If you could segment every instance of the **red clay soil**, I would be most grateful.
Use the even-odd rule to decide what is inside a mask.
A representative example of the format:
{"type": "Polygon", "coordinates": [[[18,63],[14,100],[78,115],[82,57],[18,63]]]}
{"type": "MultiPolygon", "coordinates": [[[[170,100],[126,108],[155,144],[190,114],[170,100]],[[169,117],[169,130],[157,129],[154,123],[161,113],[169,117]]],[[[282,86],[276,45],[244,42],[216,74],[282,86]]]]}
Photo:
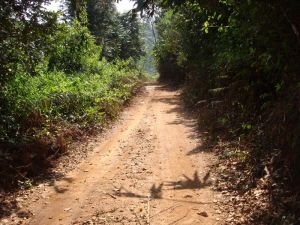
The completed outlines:
{"type": "MultiPolygon", "coordinates": [[[[210,171],[210,167],[216,160],[213,153],[205,152],[194,154],[195,149],[201,144],[201,139],[196,130],[196,121],[185,114],[179,96],[179,92],[167,88],[162,85],[150,84],[146,86],[146,93],[136,99],[136,103],[124,112],[122,122],[112,129],[87,158],[63,178],[52,183],[33,190],[32,194],[22,203],[27,206],[25,210],[31,214],[28,219],[20,221],[19,224],[42,225],[98,224],[150,224],[157,225],[178,224],[182,225],[203,224],[207,225],[216,224],[221,224],[225,217],[218,209],[218,205],[222,200],[222,196],[212,188],[214,178],[210,171]]],[[[11,217],[1,222],[4,224],[13,224],[18,222],[11,217]]]]}

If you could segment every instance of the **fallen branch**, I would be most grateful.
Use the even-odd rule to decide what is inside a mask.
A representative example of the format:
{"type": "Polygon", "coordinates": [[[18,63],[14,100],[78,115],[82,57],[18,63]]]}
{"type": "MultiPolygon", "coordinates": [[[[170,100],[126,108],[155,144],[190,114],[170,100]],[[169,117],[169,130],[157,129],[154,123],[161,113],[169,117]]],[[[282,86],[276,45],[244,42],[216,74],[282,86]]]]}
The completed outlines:
{"type": "Polygon", "coordinates": [[[106,194],[113,198],[113,199],[117,199],[115,196],[109,193],[105,192],[105,194],[106,194]]]}

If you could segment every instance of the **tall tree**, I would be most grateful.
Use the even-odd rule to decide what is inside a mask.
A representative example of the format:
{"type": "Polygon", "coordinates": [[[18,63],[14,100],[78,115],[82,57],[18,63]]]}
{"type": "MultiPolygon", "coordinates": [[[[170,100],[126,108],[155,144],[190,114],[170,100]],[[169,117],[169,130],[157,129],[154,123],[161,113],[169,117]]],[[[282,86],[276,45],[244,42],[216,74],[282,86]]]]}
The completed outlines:
{"type": "Polygon", "coordinates": [[[117,11],[115,5],[115,3],[109,0],[90,0],[87,6],[88,22],[88,26],[90,30],[95,37],[98,44],[102,45],[102,55],[108,59],[112,59],[119,55],[120,50],[121,46],[120,33],[122,33],[123,29],[120,23],[117,11]]]}
{"type": "Polygon", "coordinates": [[[143,49],[143,45],[144,43],[142,42],[140,28],[141,30],[141,24],[136,14],[131,12],[127,13],[120,16],[120,20],[123,27],[122,42],[120,56],[120,58],[125,59],[132,57],[135,60],[139,60],[140,56],[144,54],[143,49]]]}
{"type": "Polygon", "coordinates": [[[102,47],[102,55],[108,59],[111,60],[116,58],[127,59],[131,57],[136,60],[137,60],[142,53],[142,44],[140,34],[140,22],[137,17],[135,13],[131,12],[121,15],[116,10],[115,2],[108,0],[90,0],[87,5],[88,22],[88,26],[92,33],[95,37],[97,41],[102,47]]]}
{"type": "Polygon", "coordinates": [[[31,73],[34,74],[34,68],[43,56],[45,51],[50,47],[44,44],[49,37],[49,36],[56,28],[57,15],[55,13],[47,12],[44,7],[44,5],[50,2],[47,0],[25,0],[21,1],[15,0],[4,0],[0,2],[0,84],[17,70],[22,68],[31,73]]]}

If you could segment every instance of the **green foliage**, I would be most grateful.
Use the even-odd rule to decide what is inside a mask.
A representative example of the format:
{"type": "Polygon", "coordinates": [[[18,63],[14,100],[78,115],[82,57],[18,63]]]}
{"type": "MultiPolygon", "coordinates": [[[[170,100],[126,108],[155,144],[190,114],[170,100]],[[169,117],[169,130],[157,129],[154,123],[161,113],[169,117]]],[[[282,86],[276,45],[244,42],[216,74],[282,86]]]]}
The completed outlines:
{"type": "Polygon", "coordinates": [[[64,0],[68,7],[67,17],[59,13],[48,12],[44,6],[51,0],[5,0],[0,2],[0,169],[3,175],[0,179],[0,187],[8,190],[13,187],[30,188],[33,184],[30,176],[40,175],[41,171],[50,166],[50,161],[67,151],[70,141],[80,138],[86,131],[93,131],[103,127],[110,121],[116,118],[122,107],[135,91],[137,85],[143,77],[137,67],[137,62],[142,52],[142,43],[139,30],[140,24],[137,18],[132,15],[120,15],[116,12],[112,2],[106,1],[64,0]],[[108,10],[100,5],[105,2],[112,7],[108,10]],[[91,15],[91,5],[94,10],[91,15]],[[91,2],[96,5],[87,4],[91,2]]]}
{"type": "MultiPolygon", "coordinates": [[[[0,143],[16,143],[22,141],[26,142],[35,139],[37,140],[54,131],[49,128],[60,122],[77,125],[82,128],[87,128],[94,125],[103,126],[108,120],[116,117],[123,103],[129,99],[135,86],[140,78],[140,73],[136,68],[135,60],[141,52],[134,52],[133,46],[140,44],[139,32],[134,30],[139,25],[136,21],[127,25],[133,29],[134,37],[129,33],[122,42],[133,42],[131,48],[122,59],[116,59],[110,58],[110,63],[100,54],[106,46],[97,45],[97,42],[85,25],[85,3],[81,1],[80,8],[71,23],[57,22],[57,14],[43,11],[42,6],[43,0],[34,6],[34,2],[27,1],[35,7],[41,8],[33,8],[32,17],[36,16],[34,9],[42,14],[37,16],[45,23],[33,23],[33,21],[24,21],[8,16],[14,13],[12,4],[8,15],[2,17],[13,22],[18,34],[26,35],[30,34],[30,39],[21,40],[8,25],[6,21],[2,21],[3,27],[0,32],[12,33],[12,36],[1,36],[3,41],[1,50],[5,53],[1,59],[1,70],[5,74],[10,73],[2,81],[0,100],[1,104],[0,111],[0,143]]],[[[124,24],[132,18],[124,16],[124,24]]],[[[0,9],[5,11],[5,2],[0,9]]],[[[138,50],[142,46],[137,46],[138,50]]]]}
{"type": "Polygon", "coordinates": [[[176,28],[174,29],[172,20],[175,23],[181,19],[171,10],[164,13],[162,17],[160,18],[157,27],[157,31],[159,35],[158,41],[154,49],[154,55],[156,59],[156,62],[160,76],[160,80],[167,80],[182,81],[184,77],[183,68],[184,70],[184,63],[185,57],[183,51],[181,50],[182,46],[180,44],[180,40],[179,36],[181,35],[176,28]],[[180,56],[177,54],[180,53],[180,56]]]}
{"type": "MultiPolygon", "coordinates": [[[[98,123],[102,123],[108,118],[114,118],[119,111],[118,108],[130,97],[132,88],[137,81],[138,75],[137,71],[126,69],[127,64],[122,63],[110,64],[104,60],[97,63],[97,69],[100,73],[88,74],[79,73],[68,76],[62,72],[51,72],[33,77],[26,74],[19,74],[8,82],[5,87],[3,94],[8,103],[8,107],[10,110],[10,116],[14,117],[13,121],[20,120],[19,128],[31,115],[37,115],[42,118],[44,122],[50,123],[54,120],[65,120],[71,123],[77,123],[84,127],[98,123]],[[130,82],[124,83],[126,78],[130,82]]],[[[38,124],[42,126],[47,124],[38,124]]]]}
{"type": "Polygon", "coordinates": [[[101,48],[95,44],[95,40],[91,35],[88,29],[75,20],[72,26],[70,27],[65,24],[61,24],[59,31],[55,33],[52,38],[55,43],[48,57],[48,68],[52,71],[54,70],[63,71],[68,74],[81,72],[85,72],[88,70],[93,68],[93,64],[97,63],[100,58],[100,52],[101,48]]]}
{"type": "MultiPolygon", "coordinates": [[[[204,100],[213,111],[215,127],[220,128],[220,124],[227,129],[232,128],[237,136],[241,135],[249,137],[260,136],[264,143],[270,143],[263,147],[271,152],[280,149],[287,158],[287,168],[291,168],[295,175],[299,171],[300,153],[299,123],[300,113],[297,103],[299,98],[299,47],[300,41],[299,32],[300,26],[299,14],[300,6],[299,1],[294,0],[286,1],[222,1],[179,1],[175,0],[161,1],[144,1],[137,0],[138,5],[149,12],[153,3],[163,7],[157,23],[157,28],[159,36],[155,51],[156,59],[161,78],[172,80],[178,80],[177,71],[181,71],[181,83],[184,83],[184,95],[187,102],[193,105],[204,100]],[[218,118],[226,118],[226,122],[218,118]],[[143,1],[147,6],[143,6],[143,1]]],[[[259,160],[263,161],[269,155],[262,151],[258,154],[258,150],[255,154],[259,160]]]]}
{"type": "Polygon", "coordinates": [[[247,1],[225,0],[213,1],[209,0],[197,1],[192,0],[184,1],[172,0],[160,1],[136,0],[142,8],[142,2],[149,4],[145,9],[147,13],[153,2],[163,7],[157,26],[159,37],[155,50],[157,63],[161,78],[171,80],[178,80],[177,72],[179,67],[182,72],[183,93],[186,101],[196,109],[201,127],[207,129],[209,137],[207,143],[221,139],[230,140],[231,146],[223,148],[219,143],[218,148],[222,149],[222,154],[226,159],[224,163],[231,163],[234,158],[240,166],[231,167],[229,175],[234,170],[238,170],[240,174],[244,174],[247,168],[251,168],[244,178],[228,178],[236,190],[241,191],[240,184],[246,189],[249,194],[252,188],[262,188],[260,181],[266,179],[268,184],[262,187],[267,190],[270,197],[268,212],[264,211],[266,207],[256,208],[254,204],[249,204],[255,208],[253,213],[245,222],[267,224],[283,224],[281,218],[287,218],[290,214],[291,221],[285,219],[285,223],[297,223],[299,212],[299,207],[288,207],[300,199],[292,197],[290,202],[285,200],[291,196],[297,196],[298,192],[295,188],[299,183],[300,159],[300,116],[299,105],[300,93],[299,89],[300,27],[300,2],[296,0],[280,1],[255,0],[247,1]],[[245,180],[250,185],[244,185],[245,180]],[[239,184],[236,180],[243,180],[239,184]],[[280,183],[281,187],[276,186],[280,183]]]}
{"type": "Polygon", "coordinates": [[[0,4],[0,87],[6,79],[12,76],[20,70],[24,70],[33,75],[35,74],[35,67],[43,58],[44,54],[52,47],[48,41],[51,34],[56,32],[57,26],[57,14],[45,11],[42,5],[47,3],[47,0],[26,0],[22,1],[12,0],[10,1],[1,1],[0,4]]]}
{"type": "Polygon", "coordinates": [[[141,24],[135,13],[131,12],[126,13],[120,15],[117,11],[115,6],[115,2],[108,0],[90,0],[87,5],[87,9],[88,19],[89,25],[88,26],[92,33],[95,37],[97,43],[103,46],[102,54],[106,59],[111,60],[118,58],[126,60],[130,58],[134,59],[136,62],[143,54],[143,46],[140,29],[141,24]]]}
{"type": "Polygon", "coordinates": [[[152,75],[154,77],[150,79],[156,79],[158,75],[155,65],[155,61],[153,51],[156,41],[156,31],[155,29],[153,19],[150,18],[142,20],[141,32],[143,35],[143,39],[145,51],[145,55],[143,55],[140,59],[138,63],[138,65],[141,70],[149,75],[149,79],[152,75]]]}
{"type": "Polygon", "coordinates": [[[143,55],[144,55],[143,47],[143,43],[141,38],[141,34],[140,30],[141,24],[136,14],[132,13],[128,13],[120,16],[120,19],[123,30],[123,33],[120,34],[121,40],[121,47],[119,56],[121,59],[125,59],[132,58],[136,61],[143,55]]]}

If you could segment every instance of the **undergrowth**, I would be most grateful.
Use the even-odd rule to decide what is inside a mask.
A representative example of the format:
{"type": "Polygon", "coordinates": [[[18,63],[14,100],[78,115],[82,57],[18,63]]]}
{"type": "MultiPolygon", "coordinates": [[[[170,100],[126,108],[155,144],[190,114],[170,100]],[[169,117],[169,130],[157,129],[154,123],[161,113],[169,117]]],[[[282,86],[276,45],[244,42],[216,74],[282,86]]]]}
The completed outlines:
{"type": "Polygon", "coordinates": [[[218,175],[215,188],[223,194],[225,201],[221,206],[221,210],[228,214],[224,224],[299,224],[299,218],[300,208],[299,199],[299,191],[297,183],[293,178],[290,168],[286,165],[284,151],[281,149],[276,149],[276,145],[267,139],[265,133],[261,132],[261,128],[262,124],[257,123],[252,125],[244,124],[236,118],[235,123],[224,118],[232,111],[223,104],[216,106],[207,103],[192,109],[197,111],[199,126],[202,132],[205,132],[204,144],[205,149],[213,150],[220,158],[215,170],[218,175]]]}
{"type": "Polygon", "coordinates": [[[71,141],[79,139],[85,133],[101,129],[110,121],[116,118],[123,106],[132,96],[141,82],[142,75],[131,59],[125,60],[115,59],[109,62],[101,56],[101,46],[96,45],[94,38],[87,29],[75,20],[72,25],[64,24],[58,24],[57,30],[53,35],[49,35],[48,44],[53,47],[48,51],[42,53],[42,60],[33,67],[33,71],[29,71],[20,63],[16,64],[13,74],[1,85],[0,130],[0,169],[1,173],[0,184],[2,189],[12,190],[12,188],[24,186],[30,177],[38,175],[44,170],[50,167],[53,161],[61,155],[68,152],[68,145],[71,141]]]}

